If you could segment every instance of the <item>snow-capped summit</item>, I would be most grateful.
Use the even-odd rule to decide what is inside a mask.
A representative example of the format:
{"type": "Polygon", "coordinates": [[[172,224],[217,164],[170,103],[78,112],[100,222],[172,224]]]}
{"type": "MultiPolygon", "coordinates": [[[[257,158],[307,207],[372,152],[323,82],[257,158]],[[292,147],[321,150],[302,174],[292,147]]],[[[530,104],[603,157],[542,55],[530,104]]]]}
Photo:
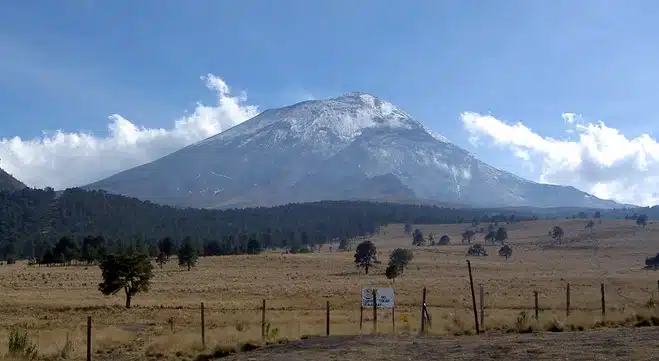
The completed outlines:
{"type": "Polygon", "coordinates": [[[324,100],[314,100],[306,101],[282,108],[267,110],[253,118],[226,131],[197,144],[203,144],[215,141],[224,141],[238,137],[254,134],[276,123],[292,134],[298,134],[305,138],[315,135],[321,136],[327,134],[334,136],[343,141],[349,141],[360,135],[366,128],[390,128],[423,129],[422,125],[413,119],[406,113],[391,103],[364,92],[351,92],[341,96],[324,100]]]}
{"type": "Polygon", "coordinates": [[[363,92],[352,92],[331,99],[306,101],[282,108],[267,110],[249,120],[221,133],[145,165],[131,169],[85,187],[89,189],[97,188],[156,202],[188,206],[211,207],[272,205],[295,202],[335,199],[419,199],[478,205],[578,206],[613,207],[616,203],[595,198],[583,197],[584,193],[572,188],[534,183],[489,166],[453,144],[441,135],[431,131],[394,104],[363,92]]]}

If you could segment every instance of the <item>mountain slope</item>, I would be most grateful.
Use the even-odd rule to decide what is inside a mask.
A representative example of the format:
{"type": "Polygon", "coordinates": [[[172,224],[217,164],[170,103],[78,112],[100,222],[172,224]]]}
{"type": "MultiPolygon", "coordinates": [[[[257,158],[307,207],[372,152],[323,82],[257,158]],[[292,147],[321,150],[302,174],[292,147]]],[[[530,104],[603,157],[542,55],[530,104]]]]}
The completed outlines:
{"type": "Polygon", "coordinates": [[[8,190],[10,191],[19,190],[27,187],[24,184],[12,176],[2,169],[0,167],[0,191],[6,191],[8,190]]]}
{"type": "Polygon", "coordinates": [[[602,200],[571,187],[538,184],[489,166],[441,136],[430,131],[403,111],[392,104],[365,93],[350,93],[339,97],[320,101],[307,101],[283,108],[268,110],[237,126],[150,163],[125,171],[85,187],[89,189],[99,189],[167,204],[201,207],[228,207],[270,205],[317,200],[414,198],[483,206],[537,206],[617,207],[615,202],[602,200]]]}

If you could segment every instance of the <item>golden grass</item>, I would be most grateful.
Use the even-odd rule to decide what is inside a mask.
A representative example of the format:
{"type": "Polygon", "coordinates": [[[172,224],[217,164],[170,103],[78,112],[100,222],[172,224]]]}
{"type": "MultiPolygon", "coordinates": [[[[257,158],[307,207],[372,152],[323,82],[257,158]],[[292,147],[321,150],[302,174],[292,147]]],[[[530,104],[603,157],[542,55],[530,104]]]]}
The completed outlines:
{"type": "MultiPolygon", "coordinates": [[[[327,245],[318,253],[293,255],[270,252],[263,255],[201,258],[198,266],[189,272],[172,262],[161,269],[156,267],[151,290],[134,298],[132,310],[123,308],[123,294],[107,297],[96,290],[101,276],[98,267],[29,267],[24,263],[0,267],[0,301],[4,307],[0,322],[0,355],[5,349],[10,326],[25,323],[43,358],[53,358],[60,354],[68,339],[71,346],[68,359],[83,359],[85,354],[86,316],[93,316],[93,351],[100,355],[122,353],[188,358],[202,352],[200,329],[200,303],[204,301],[206,312],[206,352],[218,346],[227,347],[261,340],[261,301],[267,299],[267,318],[270,339],[297,339],[306,335],[319,335],[325,333],[325,302],[329,299],[332,309],[331,334],[359,334],[359,290],[361,286],[392,286],[383,274],[388,253],[393,248],[403,246],[414,250],[414,261],[396,282],[396,333],[417,333],[420,325],[421,288],[426,287],[432,320],[431,334],[472,334],[474,329],[465,253],[467,246],[460,243],[460,234],[466,225],[417,226],[426,234],[432,232],[437,240],[444,233],[451,237],[453,245],[417,248],[411,246],[411,237],[404,234],[402,225],[393,225],[374,237],[383,264],[373,269],[368,276],[354,268],[352,252],[329,252],[327,245]]],[[[555,222],[539,221],[507,225],[514,255],[507,261],[497,256],[498,246],[488,246],[489,258],[471,258],[475,284],[485,286],[485,328],[496,332],[519,329],[547,330],[552,324],[587,329],[603,326],[600,305],[600,282],[606,285],[607,315],[604,326],[635,325],[636,314],[647,320],[656,314],[654,307],[645,307],[649,300],[658,298],[657,285],[659,274],[643,269],[644,257],[658,253],[659,225],[652,224],[642,230],[631,221],[603,221],[591,237],[584,228],[586,221],[558,221],[567,234],[563,245],[553,245],[547,233],[555,222]],[[533,290],[540,293],[540,321],[533,320],[533,290]],[[571,283],[571,316],[565,317],[565,285],[571,283]],[[522,311],[528,314],[520,321],[522,311]]],[[[378,332],[392,333],[394,328],[390,312],[383,309],[378,315],[378,332]]],[[[364,310],[363,334],[372,332],[372,310],[364,310]]]]}

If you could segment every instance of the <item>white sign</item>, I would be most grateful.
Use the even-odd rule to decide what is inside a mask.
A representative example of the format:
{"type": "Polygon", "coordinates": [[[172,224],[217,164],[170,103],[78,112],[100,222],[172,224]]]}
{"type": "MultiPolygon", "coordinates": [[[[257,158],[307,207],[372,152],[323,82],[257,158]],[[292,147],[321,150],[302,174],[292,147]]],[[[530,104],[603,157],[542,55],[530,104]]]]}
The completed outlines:
{"type": "MultiPolygon", "coordinates": [[[[395,303],[394,302],[394,288],[379,288],[375,289],[376,293],[377,307],[380,308],[393,308],[395,303]]],[[[367,308],[373,308],[373,294],[374,288],[371,287],[361,288],[362,307],[367,308]]]]}

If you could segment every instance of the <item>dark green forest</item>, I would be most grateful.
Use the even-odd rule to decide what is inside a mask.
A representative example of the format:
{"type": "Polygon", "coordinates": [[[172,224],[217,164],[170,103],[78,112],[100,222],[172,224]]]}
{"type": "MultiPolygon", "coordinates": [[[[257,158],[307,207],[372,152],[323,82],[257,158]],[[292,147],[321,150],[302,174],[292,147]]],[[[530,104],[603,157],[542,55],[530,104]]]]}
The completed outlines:
{"type": "Polygon", "coordinates": [[[68,262],[73,259],[90,261],[90,253],[136,246],[144,247],[153,255],[158,253],[158,244],[165,238],[171,239],[175,248],[186,242],[195,245],[201,255],[223,255],[249,253],[257,249],[282,247],[294,249],[372,235],[385,225],[395,223],[431,224],[517,220],[532,219],[530,215],[512,211],[502,212],[495,209],[456,209],[427,206],[359,201],[326,201],[261,208],[222,210],[194,209],[181,209],[99,191],[87,191],[79,189],[68,189],[60,194],[48,188],[43,190],[26,188],[21,190],[0,192],[0,252],[3,260],[26,259],[41,260],[45,257],[52,262],[68,262]]]}

